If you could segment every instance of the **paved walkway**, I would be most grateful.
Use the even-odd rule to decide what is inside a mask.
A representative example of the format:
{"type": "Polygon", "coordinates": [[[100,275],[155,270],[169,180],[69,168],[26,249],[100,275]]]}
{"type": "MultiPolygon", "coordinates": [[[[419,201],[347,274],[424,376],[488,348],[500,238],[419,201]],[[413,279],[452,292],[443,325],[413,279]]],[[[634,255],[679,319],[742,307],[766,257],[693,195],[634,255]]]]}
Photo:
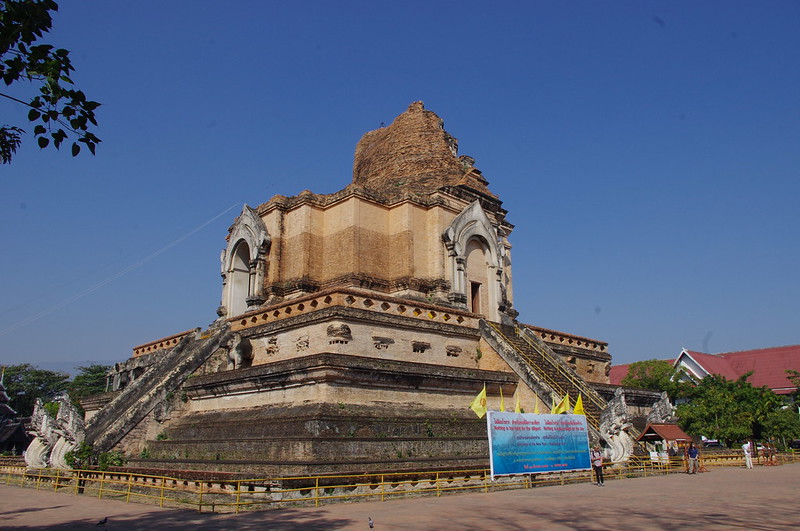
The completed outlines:
{"type": "Polygon", "coordinates": [[[720,468],[692,477],[684,474],[608,481],[605,488],[584,484],[493,492],[371,502],[327,505],[319,508],[291,508],[236,515],[214,515],[185,510],[161,509],[153,506],[0,485],[0,529],[107,529],[134,530],[171,529],[225,530],[229,529],[308,530],[368,529],[368,517],[373,517],[375,530],[471,530],[568,529],[591,530],[616,529],[741,529],[756,530],[797,529],[800,525],[800,463],[775,467],[739,468],[720,468]],[[97,521],[108,516],[106,526],[98,526],[97,521]]]}

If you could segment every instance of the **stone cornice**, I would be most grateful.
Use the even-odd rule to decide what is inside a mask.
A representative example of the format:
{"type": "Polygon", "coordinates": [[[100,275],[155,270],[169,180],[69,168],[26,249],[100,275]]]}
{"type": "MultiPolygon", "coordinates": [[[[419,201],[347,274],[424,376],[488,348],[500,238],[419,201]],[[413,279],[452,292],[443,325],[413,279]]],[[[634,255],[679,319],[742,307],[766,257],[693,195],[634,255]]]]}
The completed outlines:
{"type": "Polygon", "coordinates": [[[429,194],[417,194],[406,191],[402,193],[392,194],[381,194],[369,189],[350,184],[340,191],[330,194],[318,194],[305,190],[296,196],[275,195],[269,201],[258,206],[255,210],[259,216],[263,216],[272,211],[277,210],[285,212],[303,205],[309,205],[321,208],[325,208],[353,197],[390,207],[403,203],[409,203],[426,208],[438,206],[457,212],[475,199],[479,199],[483,208],[497,216],[499,222],[510,229],[514,227],[504,219],[508,212],[501,207],[502,202],[495,198],[463,186],[445,186],[429,194]],[[454,204],[446,199],[456,199],[459,204],[454,204]]]}
{"type": "Polygon", "coordinates": [[[485,383],[501,386],[511,395],[516,387],[517,377],[511,373],[372,358],[327,353],[312,355],[236,370],[195,377],[187,381],[183,389],[194,399],[252,393],[298,386],[328,383],[353,387],[411,390],[418,392],[472,395],[480,390],[485,383]]]}
{"type": "Polygon", "coordinates": [[[521,325],[531,330],[540,338],[547,343],[558,346],[558,345],[577,347],[586,350],[593,350],[599,352],[606,352],[608,347],[608,343],[593,339],[570,334],[526,324],[521,325]]]}
{"type": "Polygon", "coordinates": [[[232,331],[242,331],[267,325],[276,328],[328,317],[332,315],[357,315],[363,319],[389,322],[410,327],[428,327],[435,324],[439,328],[453,332],[468,333],[466,329],[473,329],[477,331],[480,316],[467,312],[425,303],[387,296],[365,290],[351,289],[333,289],[273,305],[229,319],[232,331]],[[338,307],[338,310],[312,316],[311,314],[338,307]],[[303,320],[298,318],[307,315],[303,320]]]}
{"type": "Polygon", "coordinates": [[[196,327],[195,329],[189,330],[163,338],[133,347],[133,357],[137,357],[160,350],[168,350],[175,347],[182,339],[192,333],[197,333],[200,329],[196,327]]]}

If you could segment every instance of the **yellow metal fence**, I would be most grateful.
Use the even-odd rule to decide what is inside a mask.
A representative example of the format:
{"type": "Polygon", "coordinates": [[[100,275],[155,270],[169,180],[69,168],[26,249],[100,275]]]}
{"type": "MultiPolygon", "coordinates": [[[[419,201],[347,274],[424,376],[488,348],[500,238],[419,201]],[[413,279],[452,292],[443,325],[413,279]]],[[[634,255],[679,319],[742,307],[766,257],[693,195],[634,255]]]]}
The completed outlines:
{"type": "MultiPolygon", "coordinates": [[[[231,512],[282,507],[290,505],[318,505],[345,501],[382,500],[408,496],[439,496],[456,492],[484,492],[520,488],[531,488],[593,481],[591,471],[585,471],[497,477],[492,482],[488,469],[429,472],[404,472],[379,474],[339,475],[210,481],[112,471],[43,469],[27,470],[23,467],[2,466],[0,470],[0,482],[9,485],[124,501],[156,504],[160,506],[191,508],[200,511],[231,512]]],[[[662,461],[635,457],[626,463],[606,464],[604,476],[608,481],[685,472],[685,462],[680,457],[662,461]]],[[[716,466],[743,466],[742,454],[717,454],[701,457],[701,471],[716,466]]],[[[800,462],[800,455],[793,452],[775,455],[774,464],[800,462]]],[[[762,460],[754,463],[764,465],[769,464],[762,460]]]]}

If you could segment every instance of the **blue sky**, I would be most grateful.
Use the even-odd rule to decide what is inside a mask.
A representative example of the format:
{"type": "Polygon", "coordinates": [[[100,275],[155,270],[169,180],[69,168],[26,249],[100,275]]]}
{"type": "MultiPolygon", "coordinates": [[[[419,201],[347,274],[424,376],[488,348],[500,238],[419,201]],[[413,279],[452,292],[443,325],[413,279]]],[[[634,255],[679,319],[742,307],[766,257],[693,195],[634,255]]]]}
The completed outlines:
{"type": "MultiPolygon", "coordinates": [[[[39,149],[29,137],[10,166],[0,166],[0,279],[0,364],[30,362],[46,368],[125,360],[135,345],[213,322],[220,297],[219,255],[227,229],[243,203],[258,205],[275,194],[332,193],[350,183],[354,146],[363,133],[390,121],[416,99],[441,116],[463,153],[474,157],[517,228],[511,234],[515,304],[524,322],[608,341],[616,363],[675,356],[682,347],[716,352],[800,343],[800,205],[800,3],[795,1],[475,2],[251,2],[63,0],[48,42],[70,49],[77,70],[73,78],[90,98],[101,102],[97,135],[103,140],[95,157],[39,149]]],[[[25,109],[0,100],[0,122],[25,126],[25,109]]],[[[27,86],[7,91],[25,97],[27,86]]]]}

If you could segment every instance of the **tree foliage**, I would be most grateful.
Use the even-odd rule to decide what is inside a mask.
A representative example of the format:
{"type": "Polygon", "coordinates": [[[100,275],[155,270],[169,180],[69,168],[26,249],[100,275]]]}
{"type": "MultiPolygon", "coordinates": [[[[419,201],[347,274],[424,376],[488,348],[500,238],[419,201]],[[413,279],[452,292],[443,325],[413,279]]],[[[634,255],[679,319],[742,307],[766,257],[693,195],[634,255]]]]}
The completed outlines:
{"type": "Polygon", "coordinates": [[[10,398],[10,407],[16,410],[19,416],[28,416],[32,414],[36,398],[41,398],[48,410],[53,414],[57,413],[57,404],[51,404],[55,398],[66,391],[75,405],[78,406],[78,400],[83,397],[105,392],[106,374],[111,367],[105,365],[95,364],[79,367],[79,371],[71,381],[67,373],[39,369],[30,364],[20,364],[6,367],[4,381],[7,392],[10,398]]]}
{"type": "Polygon", "coordinates": [[[791,369],[786,369],[785,372],[788,378],[793,384],[798,389],[793,392],[791,396],[795,405],[800,405],[800,371],[795,370],[791,369]]]}
{"type": "MultiPolygon", "coordinates": [[[[100,140],[90,130],[92,126],[97,126],[95,111],[100,104],[87,99],[84,93],[76,88],[70,76],[74,70],[68,50],[38,41],[52,29],[52,12],[59,10],[55,0],[0,0],[0,77],[6,86],[27,82],[38,89],[38,93],[26,101],[0,91],[0,95],[27,108],[27,118],[34,126],[33,131],[40,149],[52,144],[58,149],[65,140],[72,139],[72,156],[78,155],[83,144],[93,155],[100,140]]],[[[3,163],[10,163],[21,142],[21,133],[25,132],[21,127],[5,125],[0,128],[0,157],[3,163]]]]}
{"type": "Polygon", "coordinates": [[[723,440],[729,445],[737,441],[748,439],[784,438],[788,439],[800,436],[800,420],[794,410],[790,411],[783,399],[765,387],[755,387],[745,380],[751,375],[747,373],[737,380],[733,381],[718,375],[709,375],[688,393],[689,403],[679,405],[677,411],[680,425],[688,434],[723,440]]]}
{"type": "Polygon", "coordinates": [[[622,379],[621,384],[628,387],[662,392],[666,391],[672,400],[684,394],[690,387],[680,380],[681,371],[677,370],[668,362],[663,360],[652,359],[632,363],[629,367],[628,374],[622,379]]]}
{"type": "Polygon", "coordinates": [[[10,399],[9,406],[16,410],[19,416],[28,416],[32,414],[36,398],[40,398],[45,402],[50,402],[68,388],[69,375],[65,373],[39,369],[29,364],[9,365],[5,369],[4,383],[10,399]]]}
{"type": "Polygon", "coordinates": [[[76,401],[81,398],[105,392],[106,388],[106,376],[111,367],[107,365],[95,364],[78,367],[79,372],[75,376],[68,386],[69,397],[74,401],[76,401]]]}

